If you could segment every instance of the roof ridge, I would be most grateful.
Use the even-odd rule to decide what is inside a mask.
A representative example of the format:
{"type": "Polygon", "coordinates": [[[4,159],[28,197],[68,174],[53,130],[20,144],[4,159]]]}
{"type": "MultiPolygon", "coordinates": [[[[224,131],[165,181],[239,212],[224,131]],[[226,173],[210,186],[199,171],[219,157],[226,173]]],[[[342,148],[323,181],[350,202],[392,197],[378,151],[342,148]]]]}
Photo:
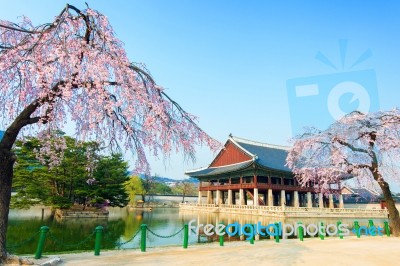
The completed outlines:
{"type": "Polygon", "coordinates": [[[230,135],[230,138],[236,142],[248,144],[253,145],[270,148],[272,148],[289,151],[291,148],[290,146],[278,145],[273,144],[265,143],[260,142],[246,139],[230,135]]]}

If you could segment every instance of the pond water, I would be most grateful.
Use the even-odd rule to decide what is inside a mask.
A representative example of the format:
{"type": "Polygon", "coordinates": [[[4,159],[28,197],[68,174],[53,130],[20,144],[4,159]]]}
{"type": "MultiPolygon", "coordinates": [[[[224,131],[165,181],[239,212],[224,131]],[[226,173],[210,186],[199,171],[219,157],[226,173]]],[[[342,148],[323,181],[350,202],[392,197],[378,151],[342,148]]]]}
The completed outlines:
{"type": "MultiPolygon", "coordinates": [[[[339,219],[326,218],[295,218],[287,219],[259,216],[231,214],[220,214],[190,211],[183,211],[176,208],[156,208],[151,211],[133,210],[126,208],[109,208],[110,214],[108,219],[81,218],[73,219],[57,219],[52,216],[49,209],[44,209],[42,214],[42,208],[37,207],[27,210],[11,210],[7,235],[7,245],[13,254],[33,254],[36,250],[38,239],[38,233],[41,226],[47,225],[50,229],[44,249],[44,253],[65,252],[77,250],[93,250],[94,242],[93,232],[97,225],[104,226],[104,236],[101,249],[139,249],[140,233],[131,241],[132,237],[138,232],[141,224],[147,224],[148,228],[157,235],[147,232],[147,246],[152,247],[178,245],[182,245],[183,239],[183,231],[174,236],[169,237],[183,228],[191,220],[196,220],[195,224],[214,224],[223,223],[256,224],[260,221],[262,225],[278,222],[294,224],[300,221],[305,224],[324,222],[324,224],[336,224],[339,219]]],[[[208,237],[203,234],[199,237],[192,233],[189,238],[189,244],[203,243],[217,240],[217,236],[208,237]]],[[[347,223],[351,229],[355,219],[340,219],[341,223],[347,223]]],[[[374,219],[374,225],[383,227],[384,219],[374,219]]],[[[360,225],[368,225],[368,219],[356,219],[360,225]]],[[[226,237],[226,241],[238,241],[239,237],[226,237]]]]}

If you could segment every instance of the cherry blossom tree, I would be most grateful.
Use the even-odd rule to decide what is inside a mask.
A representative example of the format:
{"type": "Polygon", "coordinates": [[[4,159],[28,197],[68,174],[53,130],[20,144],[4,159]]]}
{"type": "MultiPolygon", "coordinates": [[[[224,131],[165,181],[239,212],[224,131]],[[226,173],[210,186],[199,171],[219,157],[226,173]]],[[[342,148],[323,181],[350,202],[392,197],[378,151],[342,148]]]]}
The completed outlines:
{"type": "Polygon", "coordinates": [[[298,179],[301,185],[305,185],[309,183],[314,184],[317,189],[323,193],[330,192],[332,184],[339,184],[343,179],[353,178],[362,185],[367,186],[378,184],[387,203],[391,228],[394,235],[400,236],[400,218],[393,199],[388,182],[400,183],[400,167],[399,163],[400,153],[400,110],[396,110],[364,114],[357,111],[350,113],[334,123],[326,131],[320,131],[313,129],[309,129],[302,135],[295,138],[293,147],[287,156],[287,163],[298,179]]]}
{"type": "MultiPolygon", "coordinates": [[[[133,151],[136,161],[136,172],[148,172],[149,166],[145,155],[146,150],[157,156],[161,153],[167,156],[172,152],[181,150],[192,159],[196,146],[206,144],[213,150],[217,150],[220,144],[206,134],[196,123],[196,118],[185,111],[165,93],[162,87],[158,86],[145,68],[130,62],[121,41],[117,38],[105,15],[91,9],[82,10],[67,4],[60,14],[56,16],[52,23],[35,26],[26,16],[18,23],[0,20],[0,100],[2,125],[7,129],[0,143],[0,260],[6,258],[6,234],[14,163],[17,159],[11,150],[17,138],[26,133],[35,133],[44,140],[51,139],[48,134],[62,128],[67,122],[74,125],[77,139],[82,140],[103,140],[110,149],[125,149],[133,151]]],[[[41,151],[56,161],[57,154],[51,154],[51,149],[45,146],[41,151]]]]}

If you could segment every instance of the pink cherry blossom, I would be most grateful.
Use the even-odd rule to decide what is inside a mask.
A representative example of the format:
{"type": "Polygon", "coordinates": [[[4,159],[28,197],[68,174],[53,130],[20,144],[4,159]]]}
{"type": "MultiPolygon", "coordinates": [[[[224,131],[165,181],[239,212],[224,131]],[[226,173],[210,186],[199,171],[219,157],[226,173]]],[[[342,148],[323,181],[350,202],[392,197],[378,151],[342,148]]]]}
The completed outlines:
{"type": "MultiPolygon", "coordinates": [[[[9,125],[29,106],[33,108],[26,124],[21,126],[28,129],[30,133],[37,133],[44,140],[51,140],[47,133],[57,129],[62,129],[70,118],[75,127],[76,137],[80,140],[102,140],[107,147],[113,149],[118,147],[134,151],[136,171],[150,172],[146,156],[146,149],[157,155],[161,153],[168,156],[171,152],[180,150],[193,158],[196,146],[204,144],[216,151],[221,145],[209,136],[197,126],[195,117],[185,111],[164,92],[163,88],[157,85],[143,66],[130,63],[122,43],[116,36],[106,17],[97,11],[88,9],[81,11],[72,6],[68,5],[52,23],[38,26],[34,26],[26,16],[17,24],[0,20],[0,106],[4,106],[3,111],[5,126],[9,125]]],[[[39,152],[38,158],[49,158],[50,144],[43,146],[39,152]]],[[[55,156],[51,156],[54,165],[58,162],[56,157],[62,155],[62,143],[53,142],[59,152],[55,156]]]]}
{"type": "Polygon", "coordinates": [[[295,138],[293,147],[287,156],[287,164],[303,186],[310,184],[323,193],[339,192],[332,190],[344,180],[352,178],[362,186],[370,187],[378,185],[382,191],[388,207],[392,227],[395,234],[400,236],[400,218],[389,188],[389,183],[400,183],[400,110],[395,109],[390,111],[382,111],[366,114],[355,111],[345,116],[331,125],[328,129],[321,131],[314,129],[307,129],[305,133],[295,138]]]}

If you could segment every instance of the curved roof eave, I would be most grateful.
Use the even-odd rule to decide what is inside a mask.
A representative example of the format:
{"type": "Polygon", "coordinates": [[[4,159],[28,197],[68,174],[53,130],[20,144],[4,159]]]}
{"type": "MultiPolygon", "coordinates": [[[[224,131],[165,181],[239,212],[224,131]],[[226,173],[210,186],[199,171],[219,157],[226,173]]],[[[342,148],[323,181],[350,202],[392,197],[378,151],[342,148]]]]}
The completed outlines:
{"type": "Polygon", "coordinates": [[[223,174],[227,174],[232,173],[246,169],[253,165],[256,161],[253,159],[247,161],[218,167],[212,167],[195,170],[187,171],[184,174],[192,177],[208,177],[215,176],[223,174]]]}

